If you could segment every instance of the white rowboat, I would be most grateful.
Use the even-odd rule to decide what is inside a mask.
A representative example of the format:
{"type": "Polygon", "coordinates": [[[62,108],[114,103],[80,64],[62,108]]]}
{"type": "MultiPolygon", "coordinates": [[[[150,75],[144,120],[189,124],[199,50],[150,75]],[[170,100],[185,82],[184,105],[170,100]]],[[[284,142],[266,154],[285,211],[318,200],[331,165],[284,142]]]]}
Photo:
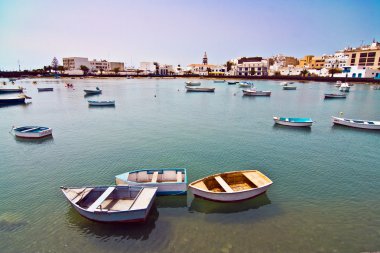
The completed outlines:
{"type": "Polygon", "coordinates": [[[34,139],[46,137],[52,135],[52,129],[48,127],[36,126],[24,126],[22,127],[15,127],[12,129],[14,132],[16,137],[25,138],[29,138],[34,139]]]}
{"type": "Polygon", "coordinates": [[[380,130],[380,121],[359,120],[353,119],[349,119],[336,117],[332,116],[332,123],[335,124],[343,125],[345,126],[357,128],[375,130],[380,130]]]}
{"type": "Polygon", "coordinates": [[[153,187],[125,186],[99,186],[95,187],[60,187],[63,193],[73,207],[83,216],[88,219],[101,222],[141,222],[145,221],[148,215],[155,198],[157,188],[153,187]]]}
{"type": "Polygon", "coordinates": [[[114,106],[115,104],[115,100],[103,101],[88,100],[89,105],[92,106],[114,106]]]}

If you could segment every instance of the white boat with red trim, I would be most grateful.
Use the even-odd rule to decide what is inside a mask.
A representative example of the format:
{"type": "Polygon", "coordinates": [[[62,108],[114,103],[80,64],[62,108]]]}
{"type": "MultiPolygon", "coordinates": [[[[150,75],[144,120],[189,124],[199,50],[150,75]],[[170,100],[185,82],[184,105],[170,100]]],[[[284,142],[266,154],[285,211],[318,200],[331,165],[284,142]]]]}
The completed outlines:
{"type": "Polygon", "coordinates": [[[52,128],[40,126],[24,126],[20,127],[13,127],[13,129],[12,129],[16,137],[25,138],[30,138],[34,139],[47,137],[52,135],[52,128]]]}

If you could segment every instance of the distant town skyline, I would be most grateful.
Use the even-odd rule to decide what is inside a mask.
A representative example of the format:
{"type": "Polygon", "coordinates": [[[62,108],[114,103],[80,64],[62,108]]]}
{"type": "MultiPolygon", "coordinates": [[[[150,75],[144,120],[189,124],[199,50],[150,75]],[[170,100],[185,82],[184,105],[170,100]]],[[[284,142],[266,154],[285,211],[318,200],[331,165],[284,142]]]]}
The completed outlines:
{"type": "Polygon", "coordinates": [[[168,0],[152,1],[90,1],[28,1],[24,0],[14,1],[2,1],[0,3],[0,70],[18,70],[18,60],[22,69],[40,68],[51,63],[52,57],[57,57],[62,65],[62,57],[79,56],[125,62],[127,66],[138,66],[140,61],[158,61],[162,63],[185,66],[191,63],[201,63],[205,50],[210,63],[221,64],[232,58],[240,56],[258,56],[269,57],[279,53],[290,56],[301,57],[308,54],[318,55],[329,54],[348,46],[354,47],[371,43],[374,38],[380,41],[380,16],[376,12],[380,7],[380,1],[369,0],[363,1],[294,1],[239,1],[214,0],[172,1],[168,0]]]}

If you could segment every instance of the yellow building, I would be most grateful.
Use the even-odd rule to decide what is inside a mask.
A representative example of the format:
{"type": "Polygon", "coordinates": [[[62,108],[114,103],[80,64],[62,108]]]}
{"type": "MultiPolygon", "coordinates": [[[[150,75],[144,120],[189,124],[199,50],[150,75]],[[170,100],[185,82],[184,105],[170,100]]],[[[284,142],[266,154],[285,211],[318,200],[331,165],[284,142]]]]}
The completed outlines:
{"type": "Polygon", "coordinates": [[[373,69],[378,69],[380,66],[380,43],[378,42],[373,41],[371,45],[359,47],[360,48],[349,48],[344,50],[344,53],[349,56],[348,61],[349,66],[364,66],[369,67],[373,69]]]}
{"type": "Polygon", "coordinates": [[[299,60],[299,65],[297,66],[303,68],[318,69],[322,69],[324,66],[325,61],[323,56],[319,56],[307,55],[305,56],[299,60]]]}
{"type": "Polygon", "coordinates": [[[297,66],[303,68],[308,67],[311,62],[311,61],[314,56],[312,55],[307,55],[305,56],[299,60],[299,65],[297,66]]]}

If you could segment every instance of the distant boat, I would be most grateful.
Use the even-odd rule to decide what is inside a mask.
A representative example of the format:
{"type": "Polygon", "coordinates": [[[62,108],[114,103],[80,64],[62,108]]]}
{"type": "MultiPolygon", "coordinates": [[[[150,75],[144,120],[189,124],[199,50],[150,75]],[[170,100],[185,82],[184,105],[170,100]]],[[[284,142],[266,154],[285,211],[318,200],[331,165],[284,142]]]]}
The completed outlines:
{"type": "Polygon", "coordinates": [[[244,88],[248,87],[252,87],[255,85],[251,82],[239,82],[239,87],[244,88]]]}
{"type": "Polygon", "coordinates": [[[343,92],[349,92],[351,87],[350,87],[348,83],[342,83],[340,87],[339,88],[340,91],[343,92]]]}
{"type": "Polygon", "coordinates": [[[284,84],[283,85],[283,90],[295,90],[298,88],[295,86],[288,85],[291,83],[286,83],[284,84]]]}
{"type": "Polygon", "coordinates": [[[89,105],[92,106],[114,106],[115,104],[115,100],[103,101],[88,100],[89,105]]]}
{"type": "Polygon", "coordinates": [[[376,86],[372,89],[376,90],[380,90],[380,86],[376,86]]]}
{"type": "Polygon", "coordinates": [[[187,176],[186,169],[182,168],[171,168],[167,169],[146,169],[136,170],[117,175],[115,180],[117,185],[134,185],[148,187],[158,187],[157,195],[176,195],[185,194],[187,191],[187,176]]]}
{"type": "Polygon", "coordinates": [[[22,94],[17,97],[5,98],[1,98],[0,96],[0,105],[9,105],[20,104],[24,104],[26,99],[31,99],[31,97],[27,96],[24,94],[22,94]]]}
{"type": "Polygon", "coordinates": [[[65,87],[69,88],[73,88],[74,87],[72,83],[67,83],[66,82],[65,87]]]}
{"type": "Polygon", "coordinates": [[[280,85],[288,85],[288,82],[281,82],[280,85]]]}
{"type": "Polygon", "coordinates": [[[234,202],[253,198],[261,194],[265,193],[273,182],[262,173],[256,170],[244,170],[240,171],[235,171],[216,174],[194,181],[189,186],[189,188],[195,196],[215,201],[224,202],[234,202]]]}
{"type": "Polygon", "coordinates": [[[14,82],[19,79],[16,78],[9,78],[10,83],[11,82],[14,82]]]}
{"type": "Polygon", "coordinates": [[[227,81],[228,85],[235,85],[240,82],[236,81],[228,81],[228,83],[227,81]]]}
{"type": "Polygon", "coordinates": [[[91,90],[85,89],[84,92],[88,95],[97,94],[101,94],[102,92],[101,88],[100,90],[99,87],[98,88],[97,86],[95,90],[91,90]]]}
{"type": "Polygon", "coordinates": [[[200,86],[201,84],[201,82],[194,82],[188,81],[184,83],[188,86],[200,86]]]}
{"type": "Polygon", "coordinates": [[[15,127],[12,129],[15,134],[15,136],[22,138],[30,138],[34,139],[46,137],[52,135],[52,129],[48,127],[36,126],[24,126],[22,127],[15,127]]]}
{"type": "Polygon", "coordinates": [[[225,83],[225,80],[214,80],[214,83],[225,83]]]}
{"type": "Polygon", "coordinates": [[[380,130],[380,121],[376,121],[362,120],[351,119],[336,117],[332,116],[332,122],[335,124],[343,125],[345,126],[357,128],[366,129],[376,130],[380,130]]]}
{"type": "Polygon", "coordinates": [[[102,222],[144,222],[148,215],[154,201],[157,188],[153,187],[125,186],[99,186],[97,187],[60,187],[63,193],[70,203],[81,215],[90,220],[102,222]]]}
{"type": "Polygon", "coordinates": [[[215,90],[215,88],[208,88],[202,87],[204,88],[198,87],[191,87],[187,86],[185,87],[188,93],[189,92],[214,92],[215,90]]]}
{"type": "Polygon", "coordinates": [[[243,95],[246,96],[271,96],[271,91],[258,91],[255,89],[248,89],[246,90],[241,90],[243,91],[243,95]]]}
{"type": "Polygon", "coordinates": [[[0,93],[19,93],[23,92],[23,90],[24,88],[20,86],[16,87],[4,87],[6,88],[0,87],[0,93]]]}
{"type": "Polygon", "coordinates": [[[38,92],[51,91],[53,91],[53,88],[37,88],[38,90],[38,92]]]}
{"type": "Polygon", "coordinates": [[[346,98],[346,94],[326,94],[328,93],[324,94],[324,98],[326,99],[341,98],[346,98]]]}
{"type": "Polygon", "coordinates": [[[277,117],[273,117],[275,123],[278,124],[287,126],[304,127],[308,127],[312,126],[313,122],[314,121],[310,118],[295,118],[277,117]]]}

